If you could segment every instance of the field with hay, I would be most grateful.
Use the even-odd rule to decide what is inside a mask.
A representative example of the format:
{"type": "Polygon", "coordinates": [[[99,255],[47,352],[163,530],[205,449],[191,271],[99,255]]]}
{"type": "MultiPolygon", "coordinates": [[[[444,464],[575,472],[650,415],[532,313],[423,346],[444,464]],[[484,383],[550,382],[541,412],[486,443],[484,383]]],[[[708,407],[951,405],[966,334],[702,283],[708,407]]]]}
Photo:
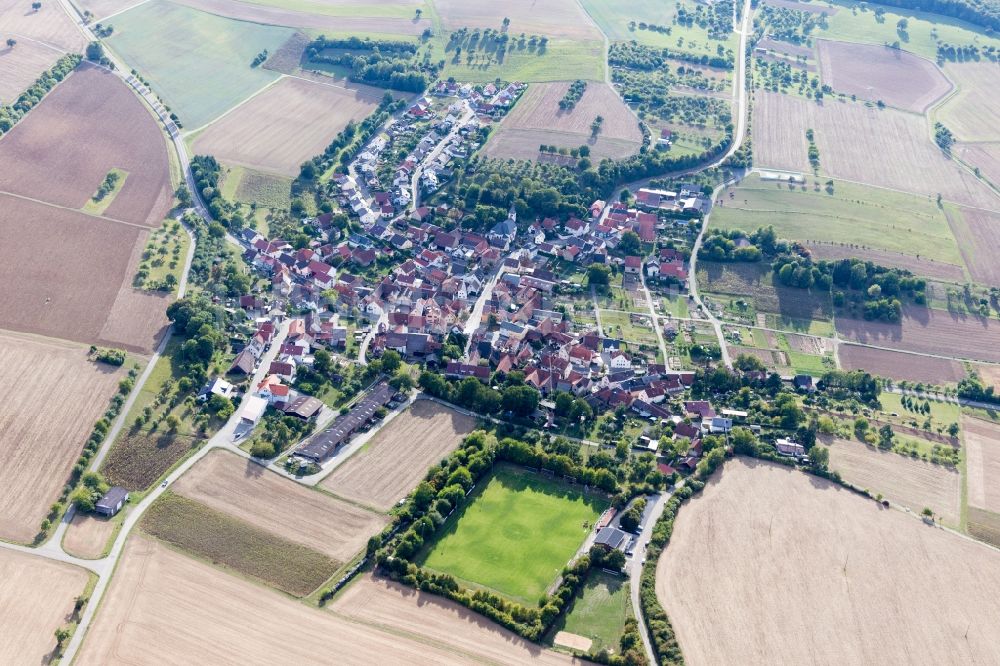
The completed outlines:
{"type": "Polygon", "coordinates": [[[103,414],[125,373],[122,369],[89,361],[87,347],[72,343],[0,331],[0,378],[6,385],[19,387],[8,393],[0,408],[0,442],[4,443],[5,460],[0,469],[0,487],[5,489],[0,495],[0,539],[30,543],[51,504],[57,500],[95,422],[103,414]]]}
{"type": "Polygon", "coordinates": [[[873,495],[882,494],[894,504],[903,505],[919,515],[925,507],[930,508],[947,525],[957,528],[960,522],[960,474],[956,469],[887,451],[883,451],[853,439],[837,439],[830,443],[830,469],[839,472],[844,480],[860,488],[869,490],[873,495]]]}
{"type": "Polygon", "coordinates": [[[173,492],[286,539],[318,551],[341,563],[349,561],[366,546],[368,538],[380,531],[388,522],[387,517],[339,500],[284,478],[250,461],[227,452],[214,450],[171,486],[173,492]]]}
{"type": "Polygon", "coordinates": [[[808,144],[805,134],[808,129],[814,130],[822,175],[934,197],[939,193],[947,201],[995,209],[1000,208],[1000,199],[978,180],[946,157],[933,142],[925,118],[892,109],[880,109],[860,103],[827,99],[822,105],[812,101],[779,93],[757,92],[753,111],[755,164],[765,168],[789,169],[807,173],[812,173],[807,154],[808,144]]]}
{"type": "Polygon", "coordinates": [[[43,3],[38,11],[32,10],[30,2],[26,3],[21,0],[0,0],[0,24],[3,28],[4,42],[8,36],[14,36],[19,41],[14,50],[24,47],[29,40],[50,46],[51,59],[50,65],[58,59],[62,52],[82,52],[87,43],[83,34],[76,26],[73,19],[64,9],[61,3],[43,3]]]}
{"type": "Polygon", "coordinates": [[[75,663],[84,666],[117,662],[142,663],[152,654],[167,655],[176,663],[231,663],[236,644],[242,654],[262,663],[309,663],[334,655],[344,663],[367,663],[375,653],[388,663],[459,665],[479,663],[479,652],[461,652],[401,634],[391,626],[361,624],[303,604],[184,555],[156,541],[137,535],[129,540],[101,608],[84,641],[75,663]]]}
{"type": "Polygon", "coordinates": [[[140,526],[145,533],[199,557],[230,570],[299,597],[309,594],[331,577],[342,563],[301,544],[292,541],[198,502],[167,491],[142,516],[140,526]]]}
{"type": "Polygon", "coordinates": [[[372,112],[379,103],[382,91],[366,87],[346,88],[294,78],[285,78],[252,98],[200,132],[193,142],[193,153],[212,155],[224,163],[239,165],[286,176],[297,176],[301,163],[322,152],[333,138],[351,121],[359,121],[372,112]]]}
{"type": "Polygon", "coordinates": [[[279,74],[260,67],[252,68],[249,63],[264,49],[274,53],[293,33],[292,29],[228,19],[163,0],[151,0],[114,17],[114,34],[105,43],[132,67],[136,68],[180,119],[186,130],[199,128],[235,106],[278,78],[279,74]]]}
{"type": "Polygon", "coordinates": [[[957,93],[941,106],[936,117],[955,134],[957,140],[965,142],[994,141],[1000,140],[1000,104],[997,96],[1000,91],[1000,64],[984,60],[979,62],[948,63],[944,69],[945,74],[953,80],[957,87],[957,93]]]}
{"type": "Polygon", "coordinates": [[[922,114],[935,102],[950,91],[952,85],[933,62],[903,51],[885,46],[861,45],[852,43],[818,40],[818,57],[822,82],[831,86],[836,93],[855,95],[860,99],[871,101],[881,101],[890,106],[922,114]]]}
{"type": "Polygon", "coordinates": [[[429,469],[457,447],[463,437],[475,429],[477,420],[430,401],[422,400],[414,403],[408,410],[391,421],[361,450],[322,481],[321,486],[338,496],[385,512],[409,493],[424,477],[429,469]]]}
{"type": "Polygon", "coordinates": [[[83,569],[23,553],[2,549],[0,556],[0,620],[4,638],[0,643],[0,662],[7,664],[49,664],[56,660],[54,632],[72,620],[75,598],[83,593],[88,582],[88,573],[83,569]]]}
{"type": "Polygon", "coordinates": [[[951,206],[945,208],[948,220],[958,242],[961,253],[974,281],[993,286],[1000,285],[1000,264],[996,260],[996,254],[1000,247],[1000,213],[965,207],[951,206]]]}
{"type": "Polygon", "coordinates": [[[456,603],[436,595],[417,591],[410,587],[367,575],[349,585],[327,608],[336,615],[355,622],[376,626],[391,627],[405,637],[427,642],[445,649],[454,655],[474,655],[479,660],[495,663],[565,664],[581,662],[542,648],[519,637],[482,616],[456,603]]]}
{"type": "Polygon", "coordinates": [[[879,505],[821,479],[784,467],[740,458],[729,462],[710,481],[702,493],[679,511],[671,539],[657,565],[656,593],[670,618],[685,659],[691,663],[895,663],[902,664],[984,663],[1000,659],[1000,625],[991,620],[1000,613],[1000,552],[925,525],[912,516],[879,505]],[[774,631],[779,618],[783,629],[774,631]]]}
{"type": "Polygon", "coordinates": [[[94,514],[86,514],[78,511],[74,516],[64,535],[62,546],[66,552],[80,558],[89,559],[95,559],[101,557],[121,522],[94,514]]]}
{"type": "Polygon", "coordinates": [[[505,466],[496,468],[492,475],[481,481],[467,503],[460,507],[444,526],[440,535],[422,558],[421,564],[430,569],[450,574],[475,586],[487,588],[508,596],[522,603],[530,603],[542,596],[580,547],[590,528],[609,504],[605,497],[584,495],[581,489],[516,468],[505,466]]]}
{"type": "Polygon", "coordinates": [[[963,415],[962,420],[963,437],[966,451],[967,500],[969,506],[968,517],[968,531],[975,536],[1000,548],[1000,426],[992,422],[963,415]]]}
{"type": "Polygon", "coordinates": [[[59,51],[40,42],[22,40],[13,48],[6,46],[0,47],[0,104],[11,104],[37,80],[40,75],[55,63],[59,56],[59,51]]]}
{"type": "Polygon", "coordinates": [[[851,251],[860,246],[906,255],[905,261],[931,260],[962,269],[963,259],[947,219],[932,198],[906,194],[835,180],[830,187],[823,181],[796,186],[751,175],[734,188],[729,188],[720,195],[723,205],[713,207],[709,226],[724,229],[740,229],[749,233],[762,226],[773,226],[781,238],[844,245],[851,251]]]}
{"type": "Polygon", "coordinates": [[[872,374],[900,381],[920,382],[938,385],[956,383],[965,377],[966,373],[962,363],[949,359],[932,357],[848,344],[841,344],[838,353],[842,368],[846,370],[862,369],[872,374]]]}
{"type": "Polygon", "coordinates": [[[487,156],[499,158],[531,159],[538,156],[540,145],[552,145],[565,148],[589,147],[592,160],[596,162],[605,157],[623,158],[638,151],[642,140],[637,118],[607,83],[589,82],[580,100],[569,110],[560,110],[559,103],[569,88],[569,82],[531,84],[519,100],[514,108],[491,134],[485,149],[487,156]],[[605,119],[596,138],[592,136],[591,125],[599,114],[605,119]]]}

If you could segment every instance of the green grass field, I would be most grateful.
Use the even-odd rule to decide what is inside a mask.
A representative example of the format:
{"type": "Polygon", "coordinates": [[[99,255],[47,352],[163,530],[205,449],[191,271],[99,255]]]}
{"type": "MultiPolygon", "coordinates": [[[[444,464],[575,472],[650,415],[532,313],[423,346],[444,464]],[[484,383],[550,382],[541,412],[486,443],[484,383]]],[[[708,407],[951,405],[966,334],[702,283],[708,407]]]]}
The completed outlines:
{"type": "MultiPolygon", "coordinates": [[[[883,410],[888,414],[895,413],[900,414],[898,418],[906,421],[915,420],[922,423],[927,415],[907,410],[902,405],[902,396],[894,393],[883,392],[878,398],[883,410]]],[[[930,400],[930,416],[934,427],[939,425],[946,426],[955,422],[960,422],[961,407],[955,404],[930,400]]],[[[925,401],[913,398],[914,402],[921,404],[925,401]]]]}
{"type": "Polygon", "coordinates": [[[151,83],[153,89],[178,116],[187,131],[201,127],[278,78],[278,73],[262,68],[251,68],[250,63],[264,48],[273,53],[295,32],[291,28],[268,26],[228,19],[160,0],[153,0],[114,17],[114,35],[105,43],[151,83]]]}
{"type": "Polygon", "coordinates": [[[609,504],[607,500],[594,496],[584,496],[581,491],[554,480],[507,466],[500,466],[488,480],[481,481],[470,501],[450,518],[442,535],[423,557],[421,564],[431,569],[448,573],[471,584],[489,588],[524,603],[533,605],[546,591],[582,544],[590,527],[609,504]]]}
{"type": "MultiPolygon", "coordinates": [[[[143,283],[143,287],[147,289],[155,289],[161,284],[168,274],[172,274],[175,279],[179,282],[191,240],[187,233],[176,220],[168,219],[157,229],[152,232],[148,238],[140,267],[146,265],[148,274],[143,283]]],[[[178,287],[174,287],[171,292],[176,293],[178,287]]]]}
{"type": "Polygon", "coordinates": [[[144,515],[140,525],[145,532],[201,558],[300,597],[309,594],[330,578],[341,564],[330,558],[305,546],[287,540],[227,514],[168,491],[159,498],[144,515]]]}
{"type": "Polygon", "coordinates": [[[556,623],[551,632],[552,637],[559,631],[564,631],[589,638],[593,641],[590,652],[595,652],[604,649],[617,652],[626,621],[633,614],[630,605],[628,579],[614,576],[601,572],[595,572],[590,575],[583,589],[582,594],[575,599],[566,614],[556,623]]]}
{"type": "Polygon", "coordinates": [[[958,246],[943,212],[928,198],[839,181],[835,181],[832,196],[823,186],[817,192],[811,183],[804,189],[789,190],[786,185],[762,180],[754,174],[737,186],[734,198],[725,197],[725,205],[712,208],[709,226],[724,229],[739,228],[749,233],[762,226],[773,225],[779,236],[787,239],[847,243],[919,256],[961,266],[963,262],[958,246]]]}
{"type": "MultiPolygon", "coordinates": [[[[600,314],[605,334],[612,337],[618,337],[627,342],[638,344],[649,344],[654,345],[658,344],[656,333],[652,328],[631,323],[630,315],[624,312],[605,310],[601,310],[600,314]]],[[[644,313],[639,312],[647,315],[646,321],[648,321],[648,310],[644,313]]]]}
{"type": "Polygon", "coordinates": [[[635,39],[637,42],[654,46],[667,46],[662,41],[669,40],[670,36],[647,30],[629,29],[630,21],[651,23],[662,26],[671,26],[676,13],[676,2],[657,0],[639,0],[629,3],[627,11],[623,10],[622,4],[617,0],[582,0],[581,4],[611,41],[629,41],[635,39]]]}
{"type": "Polygon", "coordinates": [[[550,39],[544,54],[540,55],[529,50],[508,52],[502,64],[478,62],[468,64],[464,55],[455,63],[452,53],[445,53],[446,38],[440,37],[431,41],[432,60],[445,59],[445,69],[440,73],[441,78],[455,77],[459,81],[478,83],[491,82],[498,77],[504,80],[528,82],[542,82],[580,79],[604,81],[603,44],[596,40],[577,41],[562,39],[550,39]]]}
{"type": "Polygon", "coordinates": [[[884,21],[878,22],[875,16],[875,4],[869,3],[836,1],[811,3],[820,6],[834,6],[839,10],[828,18],[828,29],[817,28],[812,33],[813,37],[882,45],[899,41],[901,48],[932,60],[936,59],[936,41],[940,40],[955,45],[975,44],[981,47],[991,44],[1000,47],[1000,40],[986,35],[984,31],[966,23],[935,14],[893,7],[885,7],[884,21]],[[909,21],[905,38],[897,32],[897,22],[904,17],[909,21]],[[867,9],[863,12],[860,5],[866,5],[867,9]],[[937,35],[937,39],[932,35],[932,31],[937,35]]]}

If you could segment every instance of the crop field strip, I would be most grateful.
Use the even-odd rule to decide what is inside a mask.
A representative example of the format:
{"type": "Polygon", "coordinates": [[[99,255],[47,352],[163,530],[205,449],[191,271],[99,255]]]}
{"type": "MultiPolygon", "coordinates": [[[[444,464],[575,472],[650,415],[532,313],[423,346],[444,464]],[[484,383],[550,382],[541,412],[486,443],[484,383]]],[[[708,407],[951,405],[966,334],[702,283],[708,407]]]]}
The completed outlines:
{"type": "Polygon", "coordinates": [[[993,286],[1000,285],[1000,262],[996,261],[997,252],[1000,248],[1000,212],[996,213],[972,208],[947,206],[945,213],[957,240],[965,262],[973,279],[978,282],[993,286]]]}
{"type": "Polygon", "coordinates": [[[571,110],[560,110],[559,103],[570,86],[569,82],[533,84],[523,93],[514,108],[491,134],[485,149],[487,156],[499,158],[531,159],[537,157],[540,145],[554,145],[571,149],[587,144],[594,162],[604,157],[623,158],[638,151],[642,141],[642,135],[635,115],[608,84],[603,82],[589,82],[582,96],[571,110]],[[591,125],[598,114],[605,118],[596,140],[591,133],[591,125]]]}
{"type": "Polygon", "coordinates": [[[736,187],[722,193],[723,206],[713,207],[710,226],[751,232],[758,227],[772,225],[781,237],[804,241],[817,241],[823,244],[839,244],[857,245],[904,255],[900,260],[916,264],[921,261],[948,264],[954,267],[945,269],[951,273],[962,269],[964,261],[956,239],[945,215],[930,198],[834,180],[831,195],[824,183],[793,186],[752,175],[736,187]]]}
{"type": "Polygon", "coordinates": [[[476,429],[476,419],[461,414],[431,401],[421,400],[416,402],[404,413],[395,418],[346,463],[340,466],[320,483],[322,487],[337,496],[386,512],[416,486],[431,467],[459,445],[463,437],[476,429]]]}
{"type": "Polygon", "coordinates": [[[819,153],[821,179],[830,177],[926,196],[940,195],[947,201],[1000,211],[1000,200],[993,191],[946,157],[932,141],[924,117],[888,108],[879,109],[857,102],[828,100],[821,106],[812,101],[779,93],[757,92],[753,112],[755,163],[762,168],[787,169],[811,174],[807,153],[806,129],[813,129],[819,153]]]}
{"type": "Polygon", "coordinates": [[[477,654],[479,659],[494,663],[566,664],[579,662],[570,657],[546,650],[517,636],[508,630],[455,602],[396,583],[366,574],[361,579],[354,582],[327,607],[335,614],[370,626],[391,628],[405,636],[443,647],[456,654],[477,654]]]}
{"type": "Polygon", "coordinates": [[[658,563],[656,593],[670,618],[686,660],[693,663],[808,663],[817,660],[856,663],[929,664],[986,662],[1000,660],[1000,626],[991,619],[1000,615],[1000,553],[983,545],[922,524],[914,516],[881,508],[878,504],[828,482],[782,466],[738,458],[725,464],[699,495],[679,511],[670,541],[658,563]],[[783,617],[783,629],[777,632],[772,621],[783,617]],[[815,613],[817,599],[824,600],[820,614],[815,613]],[[699,565],[707,560],[715,564],[711,570],[699,565]],[[947,574],[927,575],[944,566],[947,574]]]}
{"type": "Polygon", "coordinates": [[[388,663],[453,666],[480,663],[478,651],[469,653],[401,635],[392,628],[361,624],[316,609],[187,556],[141,534],[130,537],[101,608],[75,662],[81,666],[100,665],[116,662],[142,663],[152,654],[167,655],[176,663],[233,664],[235,646],[261,663],[311,663],[333,654],[343,663],[369,663],[373,653],[388,663]],[[264,627],[260,630],[248,631],[248,627],[264,627]]]}
{"type": "Polygon", "coordinates": [[[944,73],[956,82],[957,92],[938,109],[937,118],[955,134],[957,140],[965,142],[988,141],[1000,141],[1000,98],[1000,64],[987,61],[976,62],[948,63],[944,69],[944,73]]]}
{"type": "Polygon", "coordinates": [[[838,353],[842,368],[846,370],[864,370],[872,374],[900,381],[921,382],[935,384],[945,384],[956,383],[966,377],[964,365],[958,361],[947,359],[849,344],[841,344],[838,353]]]}
{"type": "Polygon", "coordinates": [[[925,507],[931,508],[940,519],[953,528],[960,527],[960,474],[956,469],[913,458],[889,451],[883,451],[856,440],[837,439],[830,444],[830,469],[839,472],[846,481],[860,488],[867,489],[873,494],[880,493],[895,504],[900,504],[919,514],[925,507]]]}
{"type": "Polygon", "coordinates": [[[140,525],[144,532],[176,547],[258,581],[299,597],[309,594],[330,578],[343,563],[335,560],[308,547],[294,542],[235,517],[171,492],[166,492],[143,514],[140,525]]]}
{"type": "Polygon", "coordinates": [[[88,581],[88,573],[80,568],[24,553],[3,549],[0,553],[0,620],[4,638],[0,643],[0,662],[7,664],[46,664],[52,661],[54,644],[53,633],[66,623],[73,610],[75,598],[83,593],[88,581]]]}
{"type": "Polygon", "coordinates": [[[0,468],[0,486],[5,490],[0,496],[0,538],[28,543],[34,537],[50,505],[56,501],[94,423],[106,409],[124,373],[120,369],[87,360],[88,349],[81,345],[16,333],[0,332],[0,378],[9,386],[18,385],[18,390],[10,392],[0,406],[0,441],[4,442],[5,462],[0,468]]]}
{"type": "Polygon", "coordinates": [[[262,2],[234,0],[176,0],[180,4],[218,16],[265,25],[292,27],[332,36],[337,35],[366,35],[419,36],[426,28],[433,28],[433,21],[427,16],[416,20],[415,13],[418,3],[401,3],[397,6],[380,3],[324,3],[301,1],[277,2],[262,2]]]}
{"type": "Polygon", "coordinates": [[[369,537],[380,531],[388,522],[388,518],[295,483],[230,452],[214,451],[172,485],[172,491],[194,501],[287,539],[318,551],[340,562],[347,562],[364,549],[369,537]]]}

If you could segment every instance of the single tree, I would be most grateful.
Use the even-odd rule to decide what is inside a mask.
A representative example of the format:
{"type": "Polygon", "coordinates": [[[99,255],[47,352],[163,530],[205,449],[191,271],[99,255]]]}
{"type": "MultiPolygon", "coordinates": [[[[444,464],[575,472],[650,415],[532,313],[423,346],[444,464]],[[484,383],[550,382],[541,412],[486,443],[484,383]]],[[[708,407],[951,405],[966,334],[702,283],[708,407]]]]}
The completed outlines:
{"type": "Polygon", "coordinates": [[[6,41],[6,44],[8,48],[13,49],[16,44],[16,40],[12,38],[8,38],[6,41]]]}

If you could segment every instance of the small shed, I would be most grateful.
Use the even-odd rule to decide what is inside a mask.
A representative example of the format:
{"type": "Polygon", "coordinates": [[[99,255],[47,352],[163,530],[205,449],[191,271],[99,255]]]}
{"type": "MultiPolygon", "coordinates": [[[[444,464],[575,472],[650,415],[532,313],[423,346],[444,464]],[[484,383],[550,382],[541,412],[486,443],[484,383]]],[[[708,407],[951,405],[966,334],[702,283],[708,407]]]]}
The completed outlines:
{"type": "Polygon", "coordinates": [[[119,486],[113,486],[104,495],[95,505],[95,512],[110,517],[117,514],[129,499],[129,494],[127,490],[119,486]]]}

